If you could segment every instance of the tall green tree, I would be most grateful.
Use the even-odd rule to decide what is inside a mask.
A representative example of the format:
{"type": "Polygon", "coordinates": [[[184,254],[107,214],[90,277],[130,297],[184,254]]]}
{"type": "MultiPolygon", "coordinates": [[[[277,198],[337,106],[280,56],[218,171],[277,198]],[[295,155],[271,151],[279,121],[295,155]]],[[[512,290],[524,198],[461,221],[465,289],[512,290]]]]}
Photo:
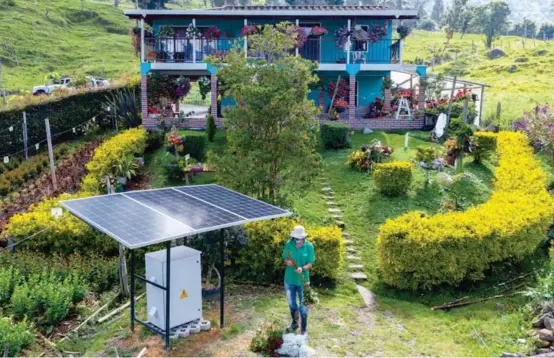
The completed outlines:
{"type": "Polygon", "coordinates": [[[312,62],[293,55],[297,39],[297,33],[294,26],[289,23],[281,23],[274,27],[266,26],[257,34],[249,36],[249,54],[255,55],[255,58],[245,58],[244,51],[239,45],[222,60],[211,58],[207,61],[218,69],[218,77],[223,80],[225,94],[235,102],[236,106],[224,112],[228,149],[225,153],[218,155],[210,153],[210,161],[216,165],[218,182],[244,193],[255,195],[259,198],[275,202],[283,197],[284,187],[299,189],[308,184],[319,168],[319,159],[316,149],[318,126],[318,111],[313,102],[307,99],[309,91],[308,86],[318,80],[313,73],[315,66],[312,62]]]}
{"type": "Polygon", "coordinates": [[[139,8],[144,9],[165,9],[165,3],[169,2],[167,1],[169,0],[138,0],[138,2],[139,8]]]}
{"type": "Polygon", "coordinates": [[[508,17],[511,12],[508,4],[503,1],[499,1],[497,2],[492,2],[485,5],[479,6],[475,9],[474,17],[472,21],[473,27],[485,35],[487,48],[492,48],[492,43],[501,33],[507,29],[508,25],[508,17]]]}
{"type": "Polygon", "coordinates": [[[444,4],[443,0],[435,0],[432,11],[431,17],[435,22],[440,23],[442,19],[442,16],[444,12],[444,4]]]}
{"type": "Polygon", "coordinates": [[[463,39],[464,34],[468,31],[474,12],[472,7],[468,4],[468,0],[454,0],[451,6],[448,10],[446,14],[444,24],[455,32],[460,32],[463,39]]]}
{"type": "Polygon", "coordinates": [[[515,24],[511,30],[509,32],[510,35],[523,37],[524,35],[528,38],[533,38],[536,36],[538,28],[537,27],[536,23],[531,20],[527,19],[524,19],[526,20],[522,23],[515,24]]]}

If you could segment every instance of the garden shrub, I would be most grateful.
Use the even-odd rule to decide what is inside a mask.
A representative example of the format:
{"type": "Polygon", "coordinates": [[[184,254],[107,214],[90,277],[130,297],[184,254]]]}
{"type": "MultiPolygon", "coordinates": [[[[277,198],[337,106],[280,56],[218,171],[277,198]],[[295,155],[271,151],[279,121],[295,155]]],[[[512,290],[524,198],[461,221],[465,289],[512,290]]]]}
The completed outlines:
{"type": "Polygon", "coordinates": [[[331,122],[326,122],[321,124],[320,128],[320,132],[322,144],[325,149],[338,149],[347,148],[351,146],[349,135],[349,126],[343,123],[331,122]]]}
{"type": "Polygon", "coordinates": [[[383,194],[393,196],[398,196],[406,193],[408,190],[412,182],[412,164],[409,162],[392,162],[390,163],[381,163],[376,165],[373,177],[377,189],[383,194]]]}
{"type": "MultiPolygon", "coordinates": [[[[291,219],[279,219],[248,224],[245,227],[248,239],[247,245],[241,248],[237,254],[235,271],[239,278],[266,283],[282,283],[284,275],[284,267],[281,256],[284,245],[290,239],[289,234],[297,223],[291,219]]],[[[344,244],[339,227],[332,227],[305,227],[309,235],[308,240],[314,245],[316,258],[316,262],[311,273],[311,283],[326,280],[336,280],[344,261],[344,244]]]]}
{"type": "MultiPolygon", "coordinates": [[[[98,125],[102,128],[113,128],[113,122],[107,119],[106,113],[103,109],[107,96],[121,91],[121,87],[116,87],[92,91],[87,91],[73,95],[30,105],[22,108],[4,111],[0,111],[0,121],[3,129],[13,125],[13,132],[6,131],[0,134],[0,153],[12,153],[17,152],[23,148],[22,121],[24,111],[27,115],[28,133],[28,143],[35,143],[43,141],[46,137],[44,119],[48,116],[51,129],[51,133],[68,132],[56,138],[56,142],[68,140],[82,136],[79,132],[73,133],[70,129],[81,124],[86,120],[95,117],[98,125]]],[[[131,88],[138,88],[138,85],[130,85],[131,88]]]]}
{"type": "Polygon", "coordinates": [[[185,135],[187,140],[183,142],[184,150],[183,154],[190,154],[190,156],[200,162],[201,162],[205,159],[207,140],[206,134],[203,132],[191,131],[187,131],[185,135]]]}
{"type": "Polygon", "coordinates": [[[378,239],[378,265],[383,283],[400,288],[412,289],[429,288],[442,284],[456,285],[466,279],[475,280],[483,279],[485,270],[493,263],[509,259],[518,261],[534,251],[544,239],[553,220],[554,202],[546,190],[546,177],[538,162],[533,156],[528,138],[523,133],[501,132],[497,137],[497,153],[499,157],[499,164],[495,172],[495,189],[489,201],[464,212],[453,212],[428,216],[418,212],[412,212],[397,218],[388,220],[380,228],[378,239]]]}
{"type": "Polygon", "coordinates": [[[15,323],[10,317],[0,317],[0,347],[2,347],[2,352],[7,343],[9,345],[8,356],[13,357],[19,356],[20,351],[34,343],[34,336],[36,336],[26,320],[15,323]]]}
{"type": "Polygon", "coordinates": [[[43,253],[58,253],[64,255],[69,255],[78,252],[96,252],[106,255],[117,254],[118,250],[117,244],[106,236],[95,231],[81,220],[65,211],[62,220],[51,215],[51,209],[60,206],[58,201],[90,196],[90,193],[83,192],[79,194],[63,194],[59,197],[46,199],[39,203],[30,207],[26,213],[17,214],[12,217],[6,227],[5,233],[13,235],[14,243],[51,226],[48,231],[33,238],[17,246],[17,250],[28,249],[39,251],[43,253]]]}
{"type": "Polygon", "coordinates": [[[217,129],[214,117],[210,114],[207,116],[206,123],[206,128],[205,128],[208,139],[209,142],[213,142],[216,132],[217,129]]]}
{"type": "Polygon", "coordinates": [[[86,166],[90,173],[83,179],[82,190],[93,193],[97,193],[101,191],[103,181],[106,176],[112,173],[114,167],[120,158],[130,155],[138,155],[143,153],[146,147],[147,141],[147,132],[141,128],[133,128],[125,131],[104,142],[101,146],[97,148],[93,157],[86,166]]]}
{"type": "Polygon", "coordinates": [[[474,142],[475,147],[473,153],[475,162],[480,163],[484,160],[489,159],[492,154],[496,150],[497,140],[497,134],[490,132],[475,132],[473,136],[474,142]]]}

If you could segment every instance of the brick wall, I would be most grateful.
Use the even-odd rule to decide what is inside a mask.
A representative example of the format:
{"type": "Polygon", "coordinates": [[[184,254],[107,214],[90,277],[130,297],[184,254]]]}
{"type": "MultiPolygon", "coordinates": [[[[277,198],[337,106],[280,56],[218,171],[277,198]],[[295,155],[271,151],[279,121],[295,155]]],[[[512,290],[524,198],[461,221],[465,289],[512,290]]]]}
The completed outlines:
{"type": "MultiPolygon", "coordinates": [[[[206,123],[206,117],[199,117],[197,118],[190,118],[186,119],[182,122],[176,118],[164,118],[164,121],[166,128],[171,128],[175,124],[178,128],[191,129],[205,129],[206,123]]],[[[216,122],[216,127],[220,129],[223,128],[223,118],[217,118],[215,122],[216,122]]]]}
{"type": "Polygon", "coordinates": [[[157,120],[149,117],[148,112],[148,105],[147,82],[147,75],[141,75],[141,103],[142,121],[144,129],[155,129],[157,126],[157,120]]]}
{"type": "Polygon", "coordinates": [[[215,118],[217,118],[217,96],[218,98],[217,91],[217,76],[213,74],[211,74],[211,115],[215,118]]]}

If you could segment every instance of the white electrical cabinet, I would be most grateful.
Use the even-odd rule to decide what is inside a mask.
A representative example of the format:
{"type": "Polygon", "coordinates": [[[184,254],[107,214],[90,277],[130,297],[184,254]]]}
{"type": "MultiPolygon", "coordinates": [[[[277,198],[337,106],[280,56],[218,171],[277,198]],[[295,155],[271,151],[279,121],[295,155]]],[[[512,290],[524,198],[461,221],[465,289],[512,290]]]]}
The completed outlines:
{"type": "MultiPolygon", "coordinates": [[[[200,261],[201,252],[185,246],[171,247],[170,280],[170,321],[171,328],[202,318],[201,266],[200,261]]],[[[151,284],[147,284],[147,297],[148,321],[165,331],[165,303],[166,291],[151,284]]],[[[166,250],[162,250],[145,254],[146,274],[146,279],[166,287],[167,257],[166,250]]]]}

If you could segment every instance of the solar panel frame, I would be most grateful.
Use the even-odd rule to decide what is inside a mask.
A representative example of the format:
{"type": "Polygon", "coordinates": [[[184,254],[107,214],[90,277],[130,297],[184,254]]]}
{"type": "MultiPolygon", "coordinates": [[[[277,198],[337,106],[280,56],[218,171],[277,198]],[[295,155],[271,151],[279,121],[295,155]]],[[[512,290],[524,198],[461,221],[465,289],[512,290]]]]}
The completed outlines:
{"type": "Polygon", "coordinates": [[[97,230],[106,234],[130,249],[135,249],[161,243],[172,240],[207,232],[245,224],[253,222],[291,216],[291,212],[257,200],[245,195],[215,184],[206,184],[193,186],[160,188],[122,193],[118,193],[92,197],[66,200],[59,203],[71,213],[97,230]],[[113,195],[123,197],[132,201],[159,215],[161,215],[189,228],[191,231],[139,243],[140,244],[133,244],[115,234],[85,215],[71,207],[70,202],[79,201],[84,201],[102,197],[103,198],[113,195]],[[132,197],[133,193],[148,192],[152,192],[172,189],[176,196],[185,196],[192,198],[209,205],[215,208],[237,216],[240,220],[234,221],[219,225],[210,226],[198,229],[193,228],[182,221],[151,206],[132,197]],[[199,187],[202,186],[211,186],[223,189],[231,193],[236,194],[263,205],[281,211],[277,214],[249,218],[205,200],[199,197],[182,192],[178,188],[186,188],[199,187]]]}

